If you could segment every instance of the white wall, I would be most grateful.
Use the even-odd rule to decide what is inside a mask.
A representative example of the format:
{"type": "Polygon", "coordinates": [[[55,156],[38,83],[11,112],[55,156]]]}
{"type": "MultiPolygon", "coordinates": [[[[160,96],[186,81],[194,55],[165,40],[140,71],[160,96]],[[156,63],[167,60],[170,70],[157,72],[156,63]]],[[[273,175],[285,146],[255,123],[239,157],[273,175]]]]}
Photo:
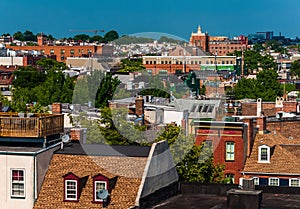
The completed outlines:
{"type": "Polygon", "coordinates": [[[0,208],[11,209],[32,209],[34,205],[34,156],[7,155],[1,154],[0,157],[0,186],[0,208]],[[11,169],[25,169],[25,199],[11,198],[11,169]]]}
{"type": "Polygon", "coordinates": [[[0,65],[6,65],[4,66],[10,65],[14,65],[23,66],[23,57],[0,57],[0,65]]]}
{"type": "Polygon", "coordinates": [[[165,110],[164,113],[164,123],[166,124],[170,124],[172,122],[177,122],[175,123],[179,126],[181,126],[181,120],[184,118],[183,113],[184,112],[175,111],[171,111],[165,110]]]}

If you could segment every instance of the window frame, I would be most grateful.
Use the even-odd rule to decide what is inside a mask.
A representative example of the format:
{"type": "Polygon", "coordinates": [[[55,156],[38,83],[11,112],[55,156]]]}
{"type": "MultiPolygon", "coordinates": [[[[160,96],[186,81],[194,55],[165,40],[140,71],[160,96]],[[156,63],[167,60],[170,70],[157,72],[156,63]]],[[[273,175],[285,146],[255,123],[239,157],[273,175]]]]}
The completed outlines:
{"type": "Polygon", "coordinates": [[[261,163],[270,163],[270,147],[266,145],[261,145],[260,147],[259,145],[258,156],[258,162],[261,163]],[[262,154],[261,156],[262,152],[262,149],[267,149],[267,158],[266,160],[262,160],[262,154]]]}
{"type": "Polygon", "coordinates": [[[110,191],[110,182],[109,178],[106,177],[101,174],[99,174],[97,175],[91,178],[93,178],[93,201],[91,202],[96,203],[103,203],[103,200],[102,200],[98,198],[97,199],[97,195],[96,184],[100,182],[103,183],[105,183],[105,189],[109,191],[110,191]]]}
{"type": "Polygon", "coordinates": [[[79,201],[79,197],[80,193],[79,192],[80,182],[80,178],[71,172],[69,173],[64,176],[63,175],[64,181],[64,201],[67,202],[77,202],[79,201]],[[67,182],[76,182],[75,187],[76,187],[75,189],[76,193],[75,194],[76,198],[68,198],[67,195],[68,194],[67,190],[68,190],[67,186],[67,182]]]}
{"type": "Polygon", "coordinates": [[[25,169],[21,168],[12,168],[10,174],[10,179],[11,183],[10,181],[11,198],[18,198],[25,199],[26,197],[26,180],[25,180],[26,178],[25,169]],[[23,184],[23,191],[24,189],[23,193],[25,194],[21,195],[17,195],[13,194],[13,184],[23,184]],[[16,179],[14,183],[13,176],[13,171],[22,171],[23,173],[23,179],[22,181],[18,180],[18,182],[16,179]]]}
{"type": "Polygon", "coordinates": [[[254,185],[259,185],[259,177],[252,177],[254,185]],[[256,183],[256,181],[257,181],[257,182],[256,183]]]}
{"type": "Polygon", "coordinates": [[[234,162],[235,160],[235,142],[231,141],[226,141],[225,144],[225,161],[228,162],[234,162]],[[230,147],[230,150],[227,150],[227,144],[231,144],[232,143],[233,145],[233,152],[230,147]],[[228,153],[230,156],[233,155],[233,158],[228,158],[228,153]]]}
{"type": "Polygon", "coordinates": [[[280,182],[279,178],[273,177],[269,178],[268,179],[268,186],[280,186],[280,182]],[[271,180],[277,180],[278,184],[279,185],[271,185],[271,180]]]}
{"type": "Polygon", "coordinates": [[[65,195],[64,199],[67,201],[78,201],[78,180],[68,179],[66,179],[64,183],[65,183],[65,192],[64,190],[65,195]],[[68,196],[68,187],[67,183],[69,182],[75,182],[75,198],[70,198],[66,197],[68,196]]]}
{"type": "Polygon", "coordinates": [[[94,180],[94,186],[93,184],[94,188],[94,201],[97,202],[103,202],[103,200],[99,198],[98,199],[97,192],[97,188],[96,190],[97,186],[97,183],[104,183],[105,185],[105,190],[108,190],[107,185],[108,185],[107,181],[99,180],[94,180]]]}
{"type": "Polygon", "coordinates": [[[300,187],[300,179],[296,178],[290,178],[289,181],[289,187],[300,187]],[[292,182],[293,180],[297,180],[298,181],[298,185],[296,186],[292,186],[292,182]]]}

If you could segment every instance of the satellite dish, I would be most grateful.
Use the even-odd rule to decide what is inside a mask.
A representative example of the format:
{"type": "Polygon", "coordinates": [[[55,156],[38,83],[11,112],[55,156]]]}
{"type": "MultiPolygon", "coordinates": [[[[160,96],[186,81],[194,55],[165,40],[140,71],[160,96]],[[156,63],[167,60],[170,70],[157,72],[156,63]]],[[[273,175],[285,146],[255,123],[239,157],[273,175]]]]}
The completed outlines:
{"type": "Polygon", "coordinates": [[[99,199],[106,200],[108,196],[109,195],[108,190],[102,189],[97,192],[97,196],[99,199]]]}
{"type": "Polygon", "coordinates": [[[66,143],[69,142],[70,138],[67,134],[65,134],[61,137],[62,141],[62,142],[66,143]]]}

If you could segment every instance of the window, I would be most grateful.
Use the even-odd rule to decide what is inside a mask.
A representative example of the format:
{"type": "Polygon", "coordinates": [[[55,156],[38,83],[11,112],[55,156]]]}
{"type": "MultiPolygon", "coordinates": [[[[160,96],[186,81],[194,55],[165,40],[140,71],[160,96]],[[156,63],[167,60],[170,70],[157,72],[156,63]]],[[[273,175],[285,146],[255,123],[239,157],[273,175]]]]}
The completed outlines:
{"type": "Polygon", "coordinates": [[[77,198],[77,181],[75,180],[65,180],[65,200],[75,200],[76,202],[77,198]]]}
{"type": "Polygon", "coordinates": [[[233,184],[234,182],[234,174],[226,174],[225,177],[228,181],[228,184],[233,184]]]}
{"type": "Polygon", "coordinates": [[[235,143],[233,142],[226,142],[226,161],[234,161],[234,155],[235,143]]]}
{"type": "Polygon", "coordinates": [[[64,176],[63,175],[64,179],[64,201],[78,201],[79,197],[79,186],[80,178],[75,175],[71,172],[64,176]]]}
{"type": "Polygon", "coordinates": [[[279,179],[277,178],[269,178],[269,186],[279,186],[279,179]]]}
{"type": "Polygon", "coordinates": [[[61,49],[61,54],[65,54],[65,50],[63,49],[61,49]]]}
{"type": "Polygon", "coordinates": [[[11,171],[11,197],[24,198],[25,198],[25,170],[23,169],[14,169],[12,170],[11,171]]]}
{"type": "Polygon", "coordinates": [[[254,185],[259,185],[259,179],[260,178],[256,177],[251,178],[254,180],[254,185]]]}
{"type": "Polygon", "coordinates": [[[270,147],[267,146],[267,145],[263,145],[259,147],[259,151],[258,162],[265,163],[269,163],[270,161],[270,147]]]}
{"type": "Polygon", "coordinates": [[[71,55],[74,55],[75,51],[74,53],[74,49],[71,49],[70,52],[71,55]]]}
{"type": "Polygon", "coordinates": [[[107,194],[109,190],[109,179],[106,177],[100,174],[99,174],[93,177],[93,195],[93,202],[95,203],[99,203],[103,202],[103,199],[99,198],[98,195],[101,190],[107,190],[107,194]]]}
{"type": "Polygon", "coordinates": [[[54,55],[54,49],[50,49],[50,55],[54,55]]]}
{"type": "Polygon", "coordinates": [[[292,187],[300,187],[300,180],[295,178],[291,178],[293,179],[289,179],[289,186],[292,187]]]}
{"type": "Polygon", "coordinates": [[[97,194],[99,194],[97,193],[101,191],[99,190],[107,190],[107,182],[105,181],[94,181],[95,192],[94,196],[95,194],[95,201],[103,201],[103,200],[99,198],[97,194]]]}

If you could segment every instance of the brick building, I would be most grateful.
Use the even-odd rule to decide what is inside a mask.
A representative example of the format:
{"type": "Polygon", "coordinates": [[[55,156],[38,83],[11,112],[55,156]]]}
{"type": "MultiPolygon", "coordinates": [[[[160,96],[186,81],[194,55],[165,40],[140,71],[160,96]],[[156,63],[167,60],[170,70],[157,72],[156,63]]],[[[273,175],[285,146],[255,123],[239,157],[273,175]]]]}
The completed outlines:
{"type": "Polygon", "coordinates": [[[247,152],[247,145],[251,139],[251,137],[247,137],[247,129],[243,122],[239,122],[209,121],[194,120],[191,124],[192,130],[196,135],[196,145],[200,145],[203,143],[210,148],[214,157],[214,163],[216,164],[225,165],[225,170],[224,172],[225,176],[231,179],[233,183],[239,183],[239,179],[242,175],[241,172],[243,168],[246,158],[247,152]]]}
{"type": "Polygon", "coordinates": [[[228,37],[220,36],[211,36],[207,33],[209,32],[203,33],[202,33],[201,29],[200,25],[197,32],[195,33],[192,32],[190,39],[190,45],[192,46],[196,46],[201,48],[205,51],[215,55],[224,56],[235,51],[239,51],[246,50],[248,45],[248,38],[242,35],[237,37],[233,39],[229,39],[228,37]]]}

